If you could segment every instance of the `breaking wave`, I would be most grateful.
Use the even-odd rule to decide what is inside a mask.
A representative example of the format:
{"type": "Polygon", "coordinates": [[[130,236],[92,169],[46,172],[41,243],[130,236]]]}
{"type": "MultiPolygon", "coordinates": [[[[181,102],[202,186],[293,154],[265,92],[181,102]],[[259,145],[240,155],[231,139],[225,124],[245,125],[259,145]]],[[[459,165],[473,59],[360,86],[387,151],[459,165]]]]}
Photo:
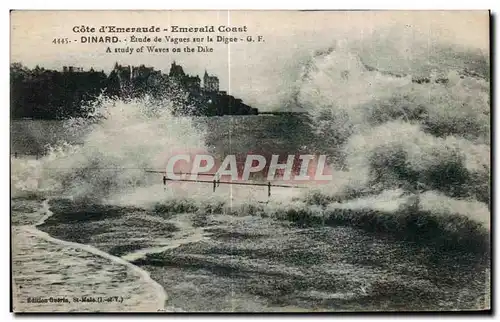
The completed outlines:
{"type": "Polygon", "coordinates": [[[433,192],[424,193],[419,204],[412,196],[401,196],[401,191],[386,191],[381,194],[372,196],[368,198],[360,198],[347,201],[334,201],[325,199],[320,195],[310,192],[305,200],[301,198],[286,202],[270,202],[266,204],[247,202],[236,204],[221,200],[214,199],[202,201],[187,198],[177,199],[172,199],[156,203],[152,209],[159,215],[178,213],[197,213],[202,219],[212,214],[226,214],[234,216],[260,216],[266,218],[289,221],[301,227],[324,225],[334,226],[343,225],[356,227],[367,231],[392,235],[399,239],[415,242],[444,251],[464,251],[479,254],[489,254],[489,213],[484,204],[476,202],[468,202],[454,201],[433,192]]]}
{"type": "MultiPolygon", "coordinates": [[[[345,47],[340,47],[315,53],[308,64],[304,65],[298,79],[294,96],[295,104],[308,111],[313,129],[318,137],[318,150],[331,152],[331,161],[340,169],[331,185],[319,189],[326,197],[343,196],[357,197],[368,194],[378,194],[391,189],[402,189],[405,193],[416,194],[427,192],[445,196],[459,202],[483,203],[490,206],[490,114],[489,81],[477,73],[457,65],[454,70],[449,64],[443,69],[434,68],[426,76],[421,70],[428,70],[430,66],[412,66],[416,75],[381,70],[366,65],[359,56],[345,47]]],[[[449,57],[442,56],[443,61],[450,61],[449,57]]],[[[488,65],[485,58],[482,65],[488,65]]],[[[477,58],[470,55],[469,60],[477,58]]]]}
{"type": "Polygon", "coordinates": [[[108,196],[131,190],[137,187],[151,185],[151,177],[146,174],[144,169],[164,169],[169,156],[179,150],[187,152],[205,150],[202,129],[194,127],[191,119],[187,117],[173,117],[172,112],[173,103],[167,100],[161,101],[146,98],[125,101],[116,99],[101,98],[89,108],[89,119],[70,119],[64,124],[66,131],[85,133],[80,145],[61,142],[54,146],[48,146],[46,155],[38,160],[22,159],[14,159],[12,165],[13,196],[29,192],[60,193],[74,198],[97,202],[108,196]]]}
{"type": "MultiPolygon", "coordinates": [[[[490,118],[489,79],[471,71],[446,65],[447,70],[435,70],[428,75],[382,71],[365,64],[357,53],[340,46],[314,53],[301,67],[289,98],[292,105],[307,111],[310,130],[317,138],[309,149],[319,153],[329,153],[331,166],[336,169],[331,184],[314,186],[300,194],[283,193],[263,206],[243,192],[239,206],[222,195],[211,195],[196,188],[179,185],[178,193],[163,193],[157,179],[144,173],[143,168],[163,169],[168,156],[178,150],[196,152],[208,150],[205,139],[207,129],[194,124],[190,117],[175,117],[171,114],[173,103],[167,98],[160,102],[147,99],[121,100],[101,98],[90,109],[92,118],[67,121],[67,130],[84,132],[81,144],[62,143],[49,148],[47,155],[38,160],[18,159],[12,161],[12,193],[14,197],[25,194],[64,194],[81,201],[127,203],[142,207],[151,206],[158,211],[191,212],[226,211],[233,214],[256,214],[305,223],[347,224],[371,230],[387,232],[410,239],[434,235],[441,245],[461,245],[467,248],[486,249],[488,244],[490,191],[490,118]]],[[[301,133],[287,133],[292,137],[301,133]]]]}

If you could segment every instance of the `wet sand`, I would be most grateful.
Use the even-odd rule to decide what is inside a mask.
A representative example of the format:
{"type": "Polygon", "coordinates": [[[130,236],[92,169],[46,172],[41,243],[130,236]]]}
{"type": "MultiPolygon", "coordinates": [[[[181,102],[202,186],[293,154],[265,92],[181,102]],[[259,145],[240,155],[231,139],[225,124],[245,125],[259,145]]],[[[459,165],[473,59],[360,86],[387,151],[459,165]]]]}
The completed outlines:
{"type": "Polygon", "coordinates": [[[46,212],[37,210],[41,202],[25,200],[14,202],[12,215],[13,221],[12,233],[13,309],[15,313],[28,312],[119,312],[134,311],[153,312],[164,308],[166,295],[161,287],[148,278],[146,273],[127,263],[121,262],[109,255],[89,246],[57,240],[38,230],[34,225],[46,216],[46,212]],[[88,302],[94,299],[101,302],[88,302]]]}

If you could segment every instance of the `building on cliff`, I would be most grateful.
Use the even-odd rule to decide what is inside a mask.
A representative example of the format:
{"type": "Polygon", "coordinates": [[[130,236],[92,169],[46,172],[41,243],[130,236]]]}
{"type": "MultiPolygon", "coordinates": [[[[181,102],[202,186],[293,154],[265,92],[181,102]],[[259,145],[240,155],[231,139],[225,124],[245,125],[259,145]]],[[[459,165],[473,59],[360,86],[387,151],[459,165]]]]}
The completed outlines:
{"type": "Polygon", "coordinates": [[[175,78],[176,79],[181,80],[186,76],[183,69],[181,65],[177,65],[175,61],[171,64],[171,67],[169,73],[169,77],[175,78]]]}
{"type": "Polygon", "coordinates": [[[80,72],[84,72],[84,69],[81,67],[67,66],[63,66],[63,72],[65,73],[80,72]]]}
{"type": "Polygon", "coordinates": [[[147,67],[143,64],[139,66],[123,66],[117,63],[108,78],[106,90],[108,94],[130,98],[147,94],[158,94],[165,93],[176,100],[176,106],[179,106],[178,114],[204,115],[208,116],[223,115],[244,115],[257,114],[258,110],[247,105],[240,99],[228,94],[226,91],[220,91],[219,82],[219,78],[215,75],[209,75],[206,69],[203,78],[203,83],[198,75],[190,75],[184,71],[183,67],[174,60],[171,64],[168,74],[164,74],[160,71],[156,70],[152,67],[147,67]]]}
{"type": "Polygon", "coordinates": [[[205,73],[203,79],[203,86],[205,91],[210,92],[218,92],[219,90],[219,81],[218,77],[208,75],[207,71],[205,69],[205,73]]]}
{"type": "Polygon", "coordinates": [[[185,73],[182,66],[177,64],[176,64],[175,60],[171,65],[168,77],[175,80],[180,84],[187,90],[191,93],[199,93],[201,88],[201,80],[199,76],[191,76],[185,73]]]}

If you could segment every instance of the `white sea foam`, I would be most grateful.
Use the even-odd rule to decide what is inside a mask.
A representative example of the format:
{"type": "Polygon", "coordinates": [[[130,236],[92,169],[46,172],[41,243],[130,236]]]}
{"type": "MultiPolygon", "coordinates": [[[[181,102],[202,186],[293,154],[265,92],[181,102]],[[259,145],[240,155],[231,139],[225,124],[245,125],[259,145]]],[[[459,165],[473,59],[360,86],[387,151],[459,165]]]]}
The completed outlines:
{"type": "MultiPolygon", "coordinates": [[[[413,59],[398,70],[390,70],[377,65],[376,57],[371,55],[367,64],[365,51],[357,43],[341,42],[313,52],[297,60],[295,79],[289,89],[287,103],[307,111],[311,119],[311,131],[317,135],[317,140],[309,149],[335,156],[333,163],[340,163],[342,169],[334,171],[331,184],[310,187],[329,196],[341,195],[356,198],[360,192],[383,196],[380,192],[401,189],[414,193],[417,188],[438,193],[460,202],[489,202],[490,149],[489,134],[489,77],[470,76],[466,71],[468,62],[458,62],[452,50],[440,52],[442,61],[453,62],[442,65],[420,66],[420,60],[413,59]],[[416,76],[429,78],[429,83],[415,84],[411,79],[416,76]],[[436,82],[436,77],[445,77],[448,82],[436,82]]],[[[174,117],[171,112],[174,104],[167,96],[163,101],[153,101],[147,98],[127,101],[102,99],[93,104],[91,120],[70,120],[68,130],[83,134],[80,145],[63,144],[52,147],[47,156],[37,160],[16,159],[12,161],[12,196],[28,193],[43,194],[54,190],[87,202],[104,202],[141,206],[178,198],[190,198],[199,203],[214,199],[234,205],[242,200],[246,202],[267,202],[265,188],[218,187],[214,194],[209,184],[194,184],[173,183],[168,185],[165,192],[160,184],[162,175],[145,173],[144,168],[164,169],[169,156],[180,151],[194,154],[211,150],[205,143],[207,127],[195,126],[190,117],[174,117]]],[[[301,196],[300,190],[273,189],[272,200],[287,201],[301,196]]],[[[459,57],[478,60],[464,52],[459,57]]],[[[290,137],[302,133],[289,133],[290,137]]]]}

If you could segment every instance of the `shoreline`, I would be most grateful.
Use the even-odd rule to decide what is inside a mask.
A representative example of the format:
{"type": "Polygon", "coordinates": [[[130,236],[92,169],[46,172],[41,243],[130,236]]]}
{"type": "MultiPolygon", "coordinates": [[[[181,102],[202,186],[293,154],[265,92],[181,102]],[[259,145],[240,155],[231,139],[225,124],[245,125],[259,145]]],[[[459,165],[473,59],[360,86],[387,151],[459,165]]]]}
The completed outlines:
{"type": "MultiPolygon", "coordinates": [[[[466,271],[483,272],[481,266],[470,257],[455,263],[456,254],[443,254],[419,248],[417,245],[382,237],[373,243],[374,234],[352,227],[336,227],[322,226],[300,227],[292,222],[284,226],[280,220],[250,216],[235,216],[224,214],[185,215],[185,209],[178,209],[180,213],[148,214],[134,209],[104,206],[94,206],[84,209],[52,204],[52,217],[46,201],[40,214],[46,215],[40,221],[42,232],[47,239],[63,240],[65,244],[87,245],[91,248],[97,248],[99,257],[110,258],[144,254],[132,249],[127,227],[134,227],[134,236],[139,238],[153,227],[152,240],[166,238],[161,243],[169,243],[183,235],[186,229],[174,230],[171,225],[180,219],[186,227],[202,227],[210,237],[203,242],[183,244],[174,249],[169,245],[135,261],[127,264],[148,272],[149,279],[157,283],[172,296],[160,312],[185,310],[196,312],[221,311],[277,311],[293,309],[311,310],[320,304],[325,310],[338,309],[367,308],[376,309],[380,304],[375,303],[377,298],[384,298],[384,304],[396,308],[401,304],[401,296],[415,294],[419,300],[415,303],[406,303],[406,308],[421,309],[469,308],[476,307],[472,300],[483,302],[478,280],[466,271]],[[463,293],[462,284],[472,284],[466,289],[471,295],[459,300],[453,299],[463,293]],[[117,244],[128,251],[122,256],[120,250],[110,251],[117,244]],[[121,224],[123,234],[108,234],[121,224]],[[357,284],[371,275],[364,283],[367,294],[357,284]],[[439,289],[437,282],[446,284],[446,290],[439,289]],[[397,274],[388,282],[384,280],[387,275],[397,274]],[[302,289],[303,285],[313,286],[313,291],[302,289]],[[385,257],[385,253],[394,254],[392,261],[385,257]],[[334,263],[328,261],[333,256],[340,260],[334,263]],[[408,253],[417,255],[414,259],[406,258],[408,253]],[[414,276],[409,280],[405,277],[409,272],[414,276]],[[317,270],[317,274],[309,274],[310,269],[317,270]],[[440,259],[441,264],[435,264],[433,259],[440,259]],[[347,248],[341,246],[348,243],[353,245],[347,248]],[[317,249],[318,242],[324,245],[317,249]],[[365,302],[366,297],[374,299],[365,302]],[[457,271],[457,265],[463,268],[457,271]],[[463,282],[456,283],[457,278],[463,282]]],[[[150,253],[155,242],[145,248],[150,253]]]]}
{"type": "MultiPolygon", "coordinates": [[[[53,237],[47,233],[38,229],[38,226],[41,225],[54,214],[50,210],[49,203],[49,199],[45,199],[37,213],[45,215],[34,224],[28,225],[11,226],[16,227],[24,233],[29,233],[33,237],[38,238],[49,243],[81,251],[108,261],[116,265],[124,267],[128,271],[132,273],[131,275],[137,278],[138,281],[153,287],[155,298],[157,299],[158,305],[156,312],[166,312],[166,303],[168,299],[167,293],[161,285],[151,278],[150,274],[146,271],[135,265],[125,260],[102,251],[90,245],[67,241],[58,239],[53,237]]],[[[27,313],[33,312],[35,311],[23,310],[17,310],[18,314],[22,312],[27,313]]],[[[13,285],[17,290],[18,286],[14,282],[15,277],[13,274],[13,285]]],[[[15,234],[12,234],[13,244],[17,244],[15,240],[15,234]]],[[[98,310],[94,312],[112,312],[105,310],[98,310]]],[[[15,303],[20,298],[14,298],[15,303]]],[[[53,308],[57,308],[56,304],[53,308]]],[[[152,312],[156,311],[148,311],[152,312]]]]}

